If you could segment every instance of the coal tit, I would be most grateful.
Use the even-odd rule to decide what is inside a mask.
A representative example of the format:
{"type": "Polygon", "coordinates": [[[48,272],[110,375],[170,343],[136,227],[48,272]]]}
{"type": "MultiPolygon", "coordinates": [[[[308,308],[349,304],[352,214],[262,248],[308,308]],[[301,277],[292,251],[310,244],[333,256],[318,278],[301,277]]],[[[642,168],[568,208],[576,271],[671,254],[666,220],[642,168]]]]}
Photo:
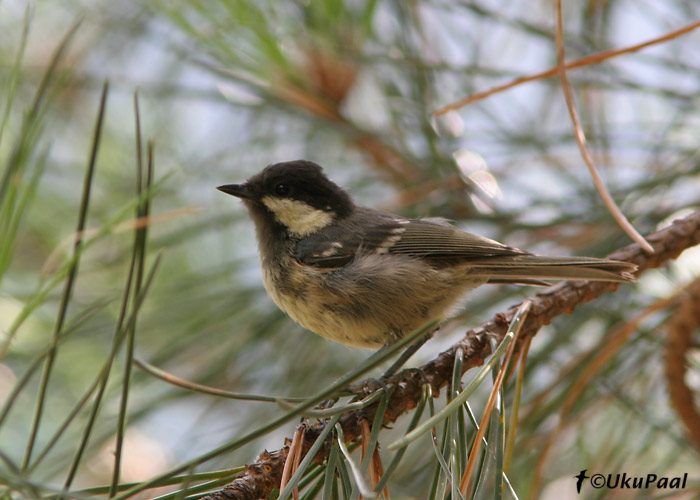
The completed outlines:
{"type": "Polygon", "coordinates": [[[633,282],[636,265],[618,261],[581,257],[549,257],[535,255],[480,236],[461,231],[446,222],[432,219],[412,219],[356,205],[347,192],[331,181],[317,164],[303,159],[271,165],[244,183],[219,186],[219,190],[242,199],[255,225],[265,288],[278,307],[307,329],[334,341],[357,347],[380,347],[394,342],[432,319],[449,317],[466,292],[486,283],[545,284],[547,279],[574,279],[621,282],[633,282]]]}

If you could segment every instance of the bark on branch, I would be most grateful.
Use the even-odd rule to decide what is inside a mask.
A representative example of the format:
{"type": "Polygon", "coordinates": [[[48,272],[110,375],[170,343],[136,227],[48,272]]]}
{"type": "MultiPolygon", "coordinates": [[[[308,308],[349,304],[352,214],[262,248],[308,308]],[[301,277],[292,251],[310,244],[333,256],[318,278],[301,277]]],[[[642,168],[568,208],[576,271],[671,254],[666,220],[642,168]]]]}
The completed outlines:
{"type": "MultiPolygon", "coordinates": [[[[465,338],[421,367],[422,374],[415,371],[405,370],[393,376],[389,384],[393,389],[384,420],[385,425],[392,424],[403,414],[415,408],[421,397],[423,385],[426,381],[431,384],[435,395],[451,380],[455,354],[460,347],[464,352],[463,373],[474,367],[482,365],[491,353],[491,340],[501,341],[518,306],[515,305],[478,327],[466,332],[465,338]]],[[[532,299],[532,306],[519,336],[521,342],[535,335],[541,326],[549,324],[553,318],[564,313],[571,313],[578,305],[591,301],[606,292],[616,290],[619,284],[601,282],[567,281],[539,292],[532,299]]],[[[636,243],[622,248],[608,256],[612,259],[634,263],[639,267],[638,273],[661,266],[665,262],[675,259],[684,250],[700,243],[700,210],[648,236],[646,240],[654,246],[655,254],[646,254],[636,243]]],[[[279,486],[287,451],[286,447],[273,452],[264,451],[239,477],[222,489],[206,497],[206,500],[256,500],[267,498],[275,487],[279,486]]],[[[340,420],[347,442],[356,442],[361,435],[361,421],[365,418],[372,422],[376,405],[361,410],[345,414],[340,420]]],[[[306,429],[305,440],[302,453],[306,454],[325,424],[305,422],[306,429]]],[[[329,448],[324,446],[314,459],[321,461],[325,459],[329,448]]]]}

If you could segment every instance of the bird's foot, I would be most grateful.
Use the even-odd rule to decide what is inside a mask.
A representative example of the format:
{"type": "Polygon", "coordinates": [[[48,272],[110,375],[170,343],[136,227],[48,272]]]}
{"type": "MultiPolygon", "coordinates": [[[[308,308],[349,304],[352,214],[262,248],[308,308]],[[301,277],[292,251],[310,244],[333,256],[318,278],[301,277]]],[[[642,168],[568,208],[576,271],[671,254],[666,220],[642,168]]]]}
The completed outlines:
{"type": "Polygon", "coordinates": [[[363,398],[380,390],[384,390],[388,395],[390,391],[390,387],[387,383],[387,380],[383,377],[381,378],[369,378],[348,386],[347,391],[356,396],[363,398]]]}

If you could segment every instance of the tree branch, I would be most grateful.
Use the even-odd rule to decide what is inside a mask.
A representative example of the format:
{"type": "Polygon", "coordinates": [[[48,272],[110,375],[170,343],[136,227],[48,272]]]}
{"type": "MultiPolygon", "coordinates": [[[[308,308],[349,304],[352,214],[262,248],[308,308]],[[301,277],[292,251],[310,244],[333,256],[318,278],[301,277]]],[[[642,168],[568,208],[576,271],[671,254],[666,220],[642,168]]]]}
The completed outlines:
{"type": "MultiPolygon", "coordinates": [[[[451,380],[455,354],[460,347],[464,354],[462,372],[483,364],[485,359],[491,355],[491,339],[500,342],[505,334],[511,319],[519,305],[515,305],[478,327],[466,332],[465,338],[420,368],[420,372],[413,370],[404,370],[391,378],[388,385],[393,388],[384,419],[384,425],[392,424],[402,415],[416,407],[421,398],[423,384],[427,382],[432,386],[434,395],[451,380]]],[[[606,292],[616,290],[620,284],[605,282],[566,281],[537,293],[532,299],[532,306],[520,332],[519,341],[523,342],[534,336],[541,327],[550,323],[552,319],[564,313],[571,313],[578,306],[594,299],[606,292]]],[[[664,263],[677,257],[686,249],[700,244],[700,210],[648,236],[647,240],[654,248],[655,254],[646,254],[637,243],[624,247],[611,254],[607,258],[635,263],[639,267],[637,274],[660,266],[664,263]]],[[[206,500],[255,500],[268,497],[272,490],[279,486],[287,451],[286,447],[273,452],[264,451],[238,478],[222,489],[206,497],[206,500]]],[[[361,435],[361,421],[365,418],[372,421],[376,409],[376,405],[361,410],[347,413],[340,420],[347,442],[356,442],[361,435]]],[[[313,424],[307,421],[302,424],[307,428],[302,453],[304,456],[324,427],[324,423],[313,424]]],[[[329,448],[325,445],[314,459],[321,463],[327,456],[329,448]]]]}

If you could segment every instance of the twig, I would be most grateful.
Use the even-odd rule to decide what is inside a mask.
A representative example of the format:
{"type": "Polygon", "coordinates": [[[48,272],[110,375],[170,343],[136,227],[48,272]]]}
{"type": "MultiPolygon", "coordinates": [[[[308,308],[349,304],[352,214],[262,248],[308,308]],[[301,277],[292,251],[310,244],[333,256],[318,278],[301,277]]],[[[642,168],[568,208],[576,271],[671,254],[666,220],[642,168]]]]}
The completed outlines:
{"type": "MultiPolygon", "coordinates": [[[[610,50],[597,53],[578,59],[566,64],[565,69],[569,70],[590,65],[597,64],[604,61],[621,55],[635,52],[650,46],[665,42],[686,34],[700,27],[700,20],[689,24],[679,29],[669,32],[659,37],[644,42],[619,49],[610,50]]],[[[524,83],[541,79],[553,77],[559,75],[560,69],[558,66],[536,74],[518,78],[506,84],[498,86],[483,92],[478,93],[443,107],[433,112],[433,116],[440,116],[450,111],[458,109],[495,94],[515,87],[524,83]]]]}
{"type": "Polygon", "coordinates": [[[565,61],[565,52],[563,38],[563,25],[561,0],[556,1],[556,25],[555,36],[557,52],[558,67],[567,106],[574,128],[576,141],[584,161],[593,180],[595,186],[603,202],[613,217],[625,232],[648,253],[653,253],[653,248],[633,226],[619,208],[613,199],[594,165],[593,160],[587,148],[585,135],[575,105],[573,92],[567,75],[565,61]]]}
{"type": "MultiPolygon", "coordinates": [[[[491,352],[490,339],[502,340],[512,318],[520,305],[516,305],[476,328],[468,331],[465,338],[421,367],[420,371],[406,369],[390,379],[391,396],[384,419],[384,425],[390,425],[402,415],[415,408],[421,399],[425,382],[429,384],[435,396],[451,380],[455,354],[459,348],[464,351],[463,373],[474,367],[482,365],[491,352]]],[[[531,297],[532,306],[520,334],[520,343],[532,338],[542,326],[550,323],[552,319],[564,313],[571,313],[577,306],[590,301],[606,292],[615,290],[619,285],[614,283],[573,281],[560,283],[531,297]]],[[[654,246],[655,254],[646,254],[637,243],[622,248],[607,257],[612,259],[635,263],[641,272],[658,267],[664,263],[675,258],[686,249],[700,244],[700,210],[648,236],[647,240],[654,246]]],[[[279,484],[287,448],[272,452],[263,452],[253,464],[249,465],[244,473],[230,484],[225,495],[218,491],[208,496],[206,500],[254,500],[267,497],[279,484]]],[[[340,420],[347,442],[357,442],[361,434],[361,418],[373,418],[377,405],[346,414],[340,420]]],[[[303,449],[304,454],[324,428],[323,422],[308,426],[303,449]]],[[[328,456],[331,446],[325,446],[320,450],[315,459],[320,462],[328,456]]]]}
{"type": "Polygon", "coordinates": [[[140,359],[134,358],[134,365],[146,373],[154,377],[164,381],[174,386],[183,388],[191,391],[225,398],[276,403],[281,401],[287,403],[297,403],[305,401],[307,398],[288,397],[278,396],[269,396],[232,392],[201,384],[185,380],[140,359]]]}
{"type": "Polygon", "coordinates": [[[700,326],[700,278],[694,281],[683,290],[676,312],[670,319],[668,323],[668,340],[666,345],[665,362],[665,369],[670,400],[676,412],[685,426],[688,434],[696,450],[700,450],[700,414],[696,405],[694,392],[687,385],[685,379],[688,364],[686,356],[694,346],[691,334],[700,326]]]}
{"type": "MultiPolygon", "coordinates": [[[[301,455],[301,447],[303,442],[304,430],[304,425],[300,425],[295,432],[292,442],[289,448],[289,453],[285,461],[280,486],[280,490],[284,489],[298,466],[301,455]]],[[[294,499],[298,500],[298,490],[295,485],[294,492],[294,499]]]]}

